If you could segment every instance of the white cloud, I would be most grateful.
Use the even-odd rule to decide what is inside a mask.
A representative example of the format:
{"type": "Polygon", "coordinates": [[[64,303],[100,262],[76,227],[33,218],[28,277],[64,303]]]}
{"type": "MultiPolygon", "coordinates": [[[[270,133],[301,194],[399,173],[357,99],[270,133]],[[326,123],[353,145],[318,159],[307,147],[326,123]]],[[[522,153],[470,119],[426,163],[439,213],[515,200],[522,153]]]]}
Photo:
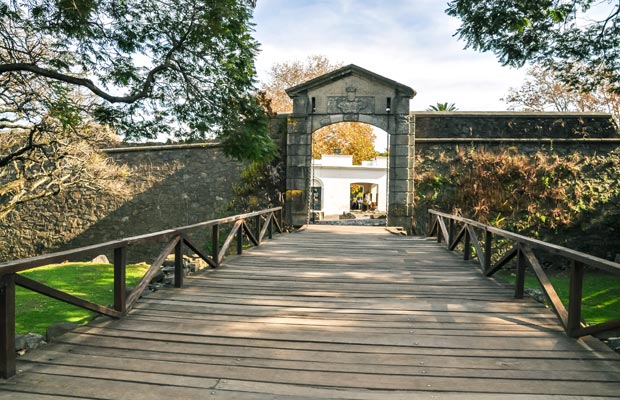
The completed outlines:
{"type": "Polygon", "coordinates": [[[352,63],[410,86],[418,92],[418,96],[412,101],[412,109],[419,110],[437,102],[453,102],[462,110],[506,110],[506,105],[499,99],[506,95],[509,86],[520,86],[525,71],[502,67],[492,54],[481,54],[471,50],[463,50],[464,44],[453,36],[459,21],[444,14],[446,3],[434,0],[394,0],[389,2],[378,0],[259,0],[255,11],[256,37],[261,44],[262,51],[257,60],[259,79],[267,79],[270,66],[276,62],[305,58],[312,54],[324,54],[332,60],[348,64],[352,63]]]}

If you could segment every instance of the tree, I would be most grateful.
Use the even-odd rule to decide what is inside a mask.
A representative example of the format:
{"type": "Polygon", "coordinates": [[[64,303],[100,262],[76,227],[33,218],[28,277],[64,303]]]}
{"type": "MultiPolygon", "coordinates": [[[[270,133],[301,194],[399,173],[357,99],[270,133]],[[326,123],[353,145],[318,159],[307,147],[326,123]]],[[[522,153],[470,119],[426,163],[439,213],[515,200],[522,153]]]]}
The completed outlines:
{"type": "Polygon", "coordinates": [[[0,4],[0,76],[20,74],[33,79],[45,78],[61,91],[77,87],[90,92],[96,103],[91,109],[93,121],[111,126],[127,138],[154,138],[161,134],[171,134],[181,140],[200,140],[216,136],[224,143],[229,154],[242,158],[258,158],[270,156],[274,147],[268,136],[266,119],[253,94],[255,73],[253,61],[259,47],[251,35],[252,2],[232,0],[162,2],[155,0],[47,0],[15,1],[3,0],[0,4]]]}
{"type": "Polygon", "coordinates": [[[56,195],[69,189],[77,187],[103,191],[117,195],[125,194],[124,178],[129,174],[127,168],[116,165],[108,158],[102,155],[99,148],[117,141],[117,136],[110,130],[87,118],[88,111],[92,104],[89,96],[59,86],[58,82],[41,79],[34,79],[22,73],[0,75],[0,221],[22,204],[38,199],[56,195]]]}
{"type": "Polygon", "coordinates": [[[286,93],[286,89],[320,76],[342,67],[343,63],[331,63],[329,59],[323,55],[310,55],[304,61],[298,60],[288,61],[272,65],[270,72],[270,79],[261,85],[266,97],[270,100],[271,109],[277,113],[292,113],[293,105],[292,101],[286,93]]]}
{"type": "Polygon", "coordinates": [[[583,91],[589,91],[601,86],[606,82],[612,92],[620,93],[620,4],[606,0],[491,0],[487,1],[467,0],[450,0],[446,12],[450,15],[461,19],[461,25],[457,31],[457,35],[466,42],[468,47],[481,51],[492,51],[503,65],[522,67],[527,61],[541,64],[545,69],[557,71],[564,83],[583,91]]]}
{"type": "Polygon", "coordinates": [[[587,112],[607,112],[613,115],[616,121],[620,121],[620,94],[610,92],[606,83],[601,89],[587,93],[581,93],[561,82],[553,72],[547,71],[540,66],[533,66],[528,71],[525,81],[520,88],[511,88],[507,96],[502,100],[507,102],[511,109],[520,109],[528,111],[532,111],[587,112]]]}
{"type": "Polygon", "coordinates": [[[454,103],[449,103],[447,102],[443,103],[439,103],[439,102],[435,105],[430,105],[428,109],[425,111],[456,111],[458,110],[455,105],[454,103]]]}
{"type": "MultiPolygon", "coordinates": [[[[302,83],[342,67],[341,63],[331,63],[324,55],[312,55],[303,61],[292,61],[277,63],[272,66],[269,80],[261,86],[265,96],[272,111],[278,113],[292,112],[293,103],[286,93],[285,89],[302,83]]],[[[322,154],[333,154],[334,149],[340,149],[342,154],[354,155],[354,164],[360,164],[362,160],[372,159],[377,156],[374,146],[375,135],[370,125],[352,122],[331,125],[320,129],[313,133],[313,158],[320,158],[322,154]]]]}
{"type": "Polygon", "coordinates": [[[375,158],[377,155],[374,145],[376,137],[370,125],[355,123],[338,123],[319,129],[314,133],[313,142],[313,158],[319,158],[325,154],[334,154],[336,149],[340,149],[340,154],[353,155],[353,164],[359,165],[363,161],[375,158]]]}

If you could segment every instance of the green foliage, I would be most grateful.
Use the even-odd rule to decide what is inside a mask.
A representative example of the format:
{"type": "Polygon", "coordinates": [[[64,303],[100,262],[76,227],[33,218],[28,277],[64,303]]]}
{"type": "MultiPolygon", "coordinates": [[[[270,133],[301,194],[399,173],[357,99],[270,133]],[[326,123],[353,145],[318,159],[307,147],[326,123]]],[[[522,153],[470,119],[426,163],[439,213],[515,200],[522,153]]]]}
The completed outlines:
{"type": "Polygon", "coordinates": [[[262,160],[248,163],[241,174],[241,183],[232,185],[235,197],[228,205],[228,211],[234,214],[252,211],[284,205],[284,193],[286,189],[286,166],[285,157],[286,151],[287,129],[286,121],[273,126],[271,142],[277,143],[276,149],[271,152],[272,156],[262,160]]]}
{"type": "Polygon", "coordinates": [[[618,242],[616,233],[620,228],[620,149],[605,155],[586,156],[576,153],[565,156],[540,152],[530,156],[509,149],[495,153],[477,149],[473,151],[459,150],[453,154],[443,153],[429,161],[419,154],[417,161],[416,186],[416,203],[419,210],[430,208],[460,212],[463,216],[526,235],[551,240],[556,243],[601,256],[608,257],[608,252],[617,253],[618,242]],[[594,238],[607,237],[606,242],[600,241],[594,245],[583,239],[590,232],[594,238]]]}
{"type": "Polygon", "coordinates": [[[263,162],[252,162],[242,171],[241,178],[241,183],[233,185],[233,191],[235,195],[235,199],[230,203],[229,208],[230,212],[246,212],[279,206],[283,206],[284,202],[283,194],[285,191],[285,164],[281,158],[276,158],[269,163],[263,162]]]}
{"type": "Polygon", "coordinates": [[[236,129],[223,137],[224,152],[229,156],[242,160],[249,160],[267,163],[275,158],[277,151],[276,145],[268,134],[269,119],[263,108],[258,104],[254,98],[249,98],[241,109],[243,113],[241,116],[240,122],[236,129]]]}
{"type": "Polygon", "coordinates": [[[536,62],[551,70],[559,71],[562,79],[571,86],[588,91],[599,86],[605,81],[609,81],[613,91],[620,94],[620,6],[615,2],[599,0],[493,0],[481,2],[476,0],[452,0],[448,3],[447,14],[461,19],[461,25],[457,31],[458,36],[466,42],[468,47],[485,52],[492,51],[503,65],[522,67],[527,62],[536,62]]]}
{"type": "MultiPolygon", "coordinates": [[[[27,277],[46,284],[60,290],[102,305],[108,305],[113,303],[113,283],[114,279],[113,268],[111,264],[71,263],[43,267],[20,273],[27,277]]],[[[60,322],[66,322],[85,323],[97,314],[72,305],[44,296],[23,288],[17,287],[16,292],[16,333],[26,333],[30,332],[44,334],[48,326],[60,322]]],[[[147,264],[127,265],[127,285],[132,286],[137,284],[148,268],[147,264]]]]}
{"type": "MultiPolygon", "coordinates": [[[[0,76],[25,76],[31,79],[54,83],[61,90],[78,87],[93,96],[90,117],[103,124],[109,124],[127,138],[154,138],[161,134],[174,136],[178,140],[200,140],[216,138],[224,142],[228,153],[238,158],[267,159],[273,151],[253,93],[255,80],[254,58],[258,51],[258,44],[252,37],[252,7],[247,1],[233,0],[160,2],[155,0],[35,0],[26,2],[2,1],[0,48],[0,76]]],[[[57,109],[70,119],[75,113],[68,109],[57,109]]]]}
{"type": "Polygon", "coordinates": [[[456,111],[458,110],[454,103],[449,103],[447,102],[443,103],[439,103],[439,102],[435,105],[430,105],[428,109],[425,111],[456,111]]]}

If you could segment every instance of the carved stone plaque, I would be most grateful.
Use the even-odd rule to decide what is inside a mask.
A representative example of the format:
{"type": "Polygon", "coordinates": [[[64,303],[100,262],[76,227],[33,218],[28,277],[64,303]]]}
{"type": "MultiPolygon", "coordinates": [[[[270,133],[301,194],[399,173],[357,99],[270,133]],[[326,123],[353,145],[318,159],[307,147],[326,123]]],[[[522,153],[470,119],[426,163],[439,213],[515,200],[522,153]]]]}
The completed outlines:
{"type": "Polygon", "coordinates": [[[337,114],[357,114],[361,113],[366,114],[374,114],[375,106],[375,98],[371,96],[357,96],[356,94],[357,88],[353,87],[346,87],[347,96],[327,96],[327,112],[337,114]]]}

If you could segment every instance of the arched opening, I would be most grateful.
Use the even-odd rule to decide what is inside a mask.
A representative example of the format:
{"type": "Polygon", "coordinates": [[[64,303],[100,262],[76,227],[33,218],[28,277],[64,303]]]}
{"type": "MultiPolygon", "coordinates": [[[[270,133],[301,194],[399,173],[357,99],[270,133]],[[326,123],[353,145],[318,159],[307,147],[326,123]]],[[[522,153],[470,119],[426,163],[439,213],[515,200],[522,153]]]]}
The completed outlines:
{"type": "MultiPolygon", "coordinates": [[[[341,122],[357,122],[369,124],[384,130],[389,134],[389,172],[386,188],[388,196],[388,209],[387,224],[391,226],[401,226],[410,231],[412,227],[413,215],[413,155],[414,137],[409,114],[409,100],[415,95],[415,91],[407,86],[352,64],[287,89],[286,93],[293,101],[293,112],[287,116],[286,175],[285,214],[288,223],[294,226],[301,226],[309,222],[313,166],[318,166],[318,161],[312,162],[312,133],[324,127],[341,122]]],[[[327,184],[323,179],[321,207],[326,208],[328,195],[327,184]]],[[[368,182],[368,179],[355,179],[359,182],[368,182]]],[[[347,185],[346,192],[351,189],[347,185]]]]}
{"type": "Polygon", "coordinates": [[[346,219],[373,219],[387,212],[388,148],[388,134],[383,130],[369,124],[360,122],[337,122],[319,128],[312,133],[312,158],[310,182],[309,221],[313,223],[346,219]]]}

